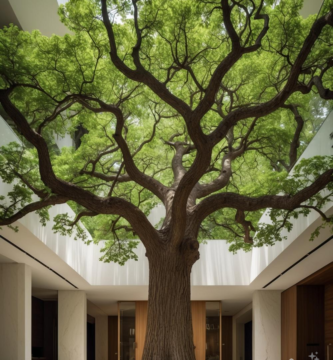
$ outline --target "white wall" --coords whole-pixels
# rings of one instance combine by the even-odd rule
[[[70,134],[65,134],[65,136],[63,137],[56,135],[55,136],[55,141],[60,150],[61,149],[64,147],[70,147],[74,146],[74,142]]]
[[[99,316],[95,318],[95,356],[96,360],[108,360],[108,316]]]
[[[300,12],[301,15],[305,18],[309,16],[310,15],[316,14],[318,13],[323,2],[323,0],[304,0],[304,4],[302,9]]]
[[[293,229],[289,234],[286,230],[282,231],[282,236],[288,236],[287,240],[281,242],[277,242],[274,246],[267,246],[259,248],[254,248],[252,252],[251,282],[255,280],[265,268],[277,258],[291,244],[303,234],[306,229],[319,219],[318,213],[313,212],[306,217],[301,216],[295,221],[293,221]],[[317,155],[326,156],[328,155],[333,156],[333,147],[332,149],[333,142],[329,136],[333,129],[333,111],[328,117],[298,161],[304,158],[310,158]],[[270,222],[270,218],[265,213],[261,219],[262,223]],[[329,211],[333,206],[333,204],[328,205],[324,211]]]
[[[253,359],[260,360],[281,360],[281,291],[255,291],[253,297]]]
[[[29,267],[24,264],[0,264],[0,360],[31,360],[31,271]]]
[[[58,355],[60,360],[86,360],[87,356],[87,301],[85,292],[81,291],[59,291],[58,296]]]
[[[240,251],[236,254],[231,253],[229,250],[230,245],[224,240],[210,240],[205,243],[200,245],[200,259],[194,264],[192,272],[192,286],[207,285],[232,285],[248,285],[250,282],[250,272],[252,257],[251,252]]]
[[[21,25],[23,30],[31,32],[33,30],[38,29],[43,35],[48,36],[55,34],[60,36],[64,35],[70,31],[61,22],[58,13],[58,5],[57,0],[9,0],[10,4],[13,9],[17,18]]]

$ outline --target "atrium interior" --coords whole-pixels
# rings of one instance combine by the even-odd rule
[[[145,246],[140,242],[135,250],[138,260],[130,259],[124,265],[100,261],[104,242],[86,244],[75,239],[74,235],[54,233],[51,220],[44,227],[36,213],[30,213],[14,223],[18,228],[18,233],[6,226],[0,227],[0,360],[135,360],[142,360],[147,326],[149,267]],[[271,246],[255,247],[250,251],[239,250],[235,254],[229,251],[230,244],[225,240],[205,240],[200,245],[200,259],[194,264],[191,274],[191,303],[193,334],[196,360],[288,360],[292,359],[333,360],[333,237],[329,228],[323,228],[317,238],[310,242],[311,235],[321,223],[321,217],[316,211],[293,220],[292,231],[281,234],[287,238]],[[67,1],[45,0],[41,1],[29,0],[0,0],[0,28],[13,23],[26,32],[38,29],[46,36],[67,34],[68,30],[60,21],[57,12],[58,6]],[[318,156],[333,156],[333,112],[325,114],[320,127],[297,161]],[[0,107],[0,146],[22,141],[12,129],[11,120]],[[78,147],[85,129],[81,128],[72,136],[57,137],[55,141],[60,150],[64,147]],[[154,227],[166,216],[164,206],[156,204],[147,217]],[[301,14],[304,18],[319,11],[322,0],[305,0]],[[73,209],[65,203],[49,208],[50,218],[65,213],[75,217]],[[0,196],[7,196],[12,185],[0,180]],[[333,216],[333,203],[328,203],[322,211],[328,216]],[[261,224],[270,221],[267,211],[260,219]],[[88,238],[90,233],[83,227]]]

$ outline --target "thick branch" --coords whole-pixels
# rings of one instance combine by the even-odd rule
[[[255,230],[251,222],[246,220],[245,217],[244,211],[238,209],[235,218],[236,222],[242,225],[242,226],[244,230],[244,242],[249,244],[253,244],[253,239],[250,234],[250,231],[255,231]]]
[[[195,147],[194,146],[184,142],[176,142],[166,141],[165,143],[171,146],[175,149],[175,155],[173,156],[172,163],[172,168],[174,176],[174,182],[172,186],[172,187],[176,188],[179,183],[185,174],[186,170],[183,164],[183,157],[191,151],[195,149]]]
[[[322,190],[331,182],[333,181],[333,169],[330,169],[321,175],[310,185],[292,196],[288,195],[270,195],[255,197],[244,196],[239,194],[226,192],[210,196],[204,199],[201,203],[197,205],[195,210],[197,214],[196,215],[197,220],[200,224],[207,216],[220,209],[227,208],[233,208],[242,211],[256,211],[268,208],[286,210],[292,210],[298,207],[303,203]]]
[[[125,164],[126,170],[128,174],[131,179],[149,190],[155,195],[163,202],[165,197],[166,187],[155,179],[145,174],[138,169],[134,162],[133,157],[137,153],[141,150],[145,143],[150,142],[155,133],[156,127],[156,122],[154,125],[153,133],[149,139],[142,143],[133,156],[131,153],[125,140],[122,135],[123,127],[124,129],[125,121],[124,116],[121,110],[117,107],[113,105],[107,104],[102,101],[101,100],[87,97],[85,97],[86,100],[93,101],[99,104],[101,108],[96,108],[92,106],[85,100],[79,102],[93,112],[97,113],[104,112],[109,112],[115,115],[117,120],[116,128],[115,132],[113,136],[123,155]]]
[[[299,91],[304,94],[309,94],[312,89],[313,86],[316,87],[321,98],[325,100],[333,100],[333,91],[323,86],[322,79],[318,76],[314,76],[311,80],[308,84],[309,85],[299,85],[297,89]]]
[[[228,114],[215,130],[209,136],[209,140],[215,144],[225,137],[231,127],[236,125],[237,122],[244,119],[254,117],[261,117],[266,116],[273,112],[283,105],[286,101],[294,92],[304,90],[304,87],[298,85],[298,78],[302,71],[303,65],[311,51],[312,48],[325,26],[328,25],[333,26],[333,11],[330,11],[329,13],[315,21],[311,29],[309,34],[305,40],[302,47],[292,67],[287,81],[283,89],[272,99],[262,104],[256,106],[244,107],[237,109]]]
[[[201,198],[207,196],[212,193],[222,189],[228,184],[232,175],[232,167],[231,165],[233,160],[240,156],[244,153],[245,149],[243,146],[239,150],[232,151],[224,156],[222,160],[222,168],[220,173],[218,177],[211,182],[207,184],[199,184],[196,189],[196,198]]]
[[[110,198],[101,198],[71,183],[66,182],[56,177],[53,170],[47,144],[44,138],[33,130],[23,115],[13,104],[9,98],[10,91],[6,90],[0,90],[0,101],[4,109],[16,125],[25,138],[37,149],[39,160],[39,169],[42,181],[56,194],[60,196],[76,202],[92,212],[107,214],[116,214],[122,216],[132,225],[136,232],[148,249],[157,244],[158,238],[157,232],[140,209],[124,199],[114,197]]]
[[[223,133],[216,142],[212,141],[205,135],[204,135],[200,126],[200,122],[204,115],[209,111],[215,100],[216,94],[220,86],[222,80],[226,74],[231,68],[242,56],[245,53],[257,50],[260,45],[255,48],[248,49],[244,49],[237,45],[237,41],[230,20],[230,9],[227,1],[223,0],[222,4],[224,7],[225,16],[224,20],[225,24],[234,40],[232,52],[225,57],[215,70],[211,78],[204,97],[200,102],[196,109],[192,113],[190,118],[186,117],[188,128],[188,132],[197,150],[197,155],[193,164],[189,171],[183,177],[175,194],[172,213],[172,217],[175,218],[177,212],[177,219],[172,229],[175,244],[181,238],[185,228],[186,210],[187,201],[193,189],[210,164],[211,152],[214,145],[224,137],[225,137],[232,125],[226,126]],[[269,30],[267,25],[262,36]],[[242,118],[258,117],[249,115]]]
[[[255,118],[252,122],[247,131],[245,135],[241,137],[240,145],[235,149],[233,148],[234,136],[232,127],[229,132],[227,137],[229,152],[223,156],[222,163],[221,171],[218,177],[211,182],[207,184],[197,184],[195,191],[195,195],[196,199],[204,197],[209,195],[217,191],[222,189],[227,186],[229,182],[232,175],[232,161],[238,158],[244,154],[247,149],[248,151],[248,146],[259,140],[253,140],[249,142],[249,138],[256,125],[258,118]]]
[[[226,74],[232,67],[245,53],[254,52],[260,48],[262,39],[266,34],[269,28],[269,19],[268,15],[261,15],[260,12],[262,8],[262,3],[256,12],[255,19],[258,20],[264,20],[264,27],[257,39],[255,45],[247,48],[242,48],[240,45],[240,40],[232,24],[230,16],[231,16],[231,9],[228,4],[228,0],[223,0],[221,1],[223,12],[223,20],[228,33],[232,41],[233,46],[232,50],[222,61],[215,70],[211,78],[208,86],[206,90],[205,95],[193,113],[194,122],[199,122],[205,114],[209,111],[213,104],[222,80]],[[251,118],[256,116],[247,116]]]
[[[227,0],[221,0],[221,4],[223,13],[223,20],[228,34],[231,40],[233,47],[233,49],[241,47],[240,46],[240,40],[238,35],[232,23],[231,18],[231,13],[232,9],[229,5],[229,1]]]
[[[282,107],[289,109],[293,112],[295,120],[297,124],[297,125],[292,141],[290,145],[289,156],[289,164],[287,164],[283,161],[280,161],[283,166],[285,167],[288,172],[291,171],[291,170],[296,163],[297,159],[297,149],[299,148],[300,144],[300,136],[304,126],[304,121],[298,110],[296,105],[285,105]]]
[[[137,53],[141,44],[140,31],[137,27],[138,42],[133,50],[134,62],[137,68],[136,70],[129,68],[119,57],[117,53],[117,48],[114,34],[111,22],[110,21],[107,6],[107,0],[101,0],[103,21],[109,38],[110,52],[111,60],[120,72],[121,72],[127,77],[132,80],[145,84],[164,101],[176,110],[183,116],[186,117],[191,111],[190,107],[183,101],[171,93],[164,84],[157,80],[149,71],[145,70],[139,61]]]

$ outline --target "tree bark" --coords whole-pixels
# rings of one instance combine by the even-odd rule
[[[148,256],[149,262],[149,290],[147,331],[143,356],[143,360],[195,360],[193,336],[190,294],[190,275],[192,266],[181,253],[169,250],[163,251],[158,255]]]

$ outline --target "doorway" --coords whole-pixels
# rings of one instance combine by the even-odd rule
[[[245,349],[244,353],[245,357],[245,360],[252,360],[252,321],[248,322],[244,325],[244,349]]]
[[[92,317],[88,315],[87,330],[87,360],[95,360],[95,322],[94,324],[95,319]]]
[[[282,354],[283,358],[312,358],[315,360],[333,360],[333,263],[331,263],[282,293]]]

